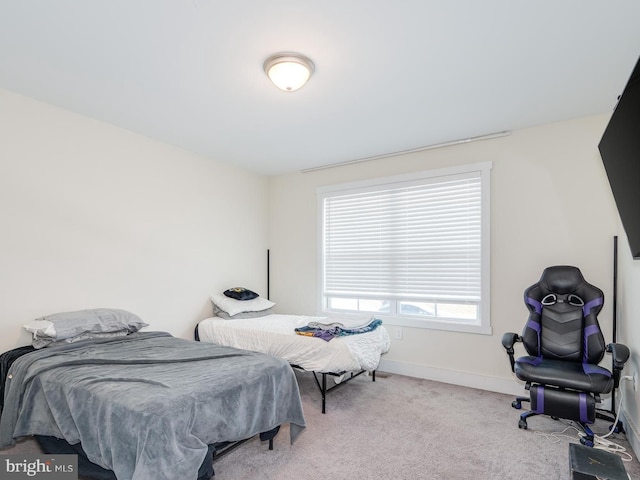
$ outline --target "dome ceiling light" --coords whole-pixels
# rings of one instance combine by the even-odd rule
[[[315,65],[309,58],[297,53],[284,52],[276,54],[270,57],[265,61],[263,66],[266,74],[277,87],[284,91],[291,92],[299,89],[304,86],[315,70]]]

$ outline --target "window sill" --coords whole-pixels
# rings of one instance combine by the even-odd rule
[[[382,320],[384,324],[405,327],[419,328],[435,330],[491,335],[492,331],[491,325],[481,325],[457,322],[451,320],[445,321],[439,321],[431,319],[426,319],[372,314],[377,318]]]

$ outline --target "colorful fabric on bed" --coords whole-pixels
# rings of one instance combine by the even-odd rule
[[[382,320],[378,319],[374,319],[366,325],[354,328],[346,328],[335,324],[322,324],[318,322],[311,322],[309,325],[293,329],[299,335],[315,337],[320,338],[326,341],[329,341],[336,337],[360,334],[372,331],[382,325]]]
[[[89,460],[112,471],[122,480],[195,479],[210,444],[244,439],[289,422],[292,442],[305,426],[296,378],[291,368],[285,361],[267,355],[216,345],[179,339],[162,332],[138,332],[125,337],[84,341],[41,349],[18,358],[11,367],[6,385],[5,405],[0,422],[0,447],[11,446],[16,438],[31,435],[47,435],[65,439],[71,444],[81,442]]]

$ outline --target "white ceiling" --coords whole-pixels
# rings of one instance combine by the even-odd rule
[[[391,153],[476,136],[611,111],[640,54],[640,0],[326,0],[318,2],[307,0],[0,0],[0,87],[35,98],[256,172],[271,175]],[[278,51],[299,51],[315,61],[316,73],[302,90],[287,94],[271,84],[261,68],[265,58]]]

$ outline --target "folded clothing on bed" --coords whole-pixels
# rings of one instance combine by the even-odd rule
[[[307,327],[316,328],[318,329],[329,330],[336,328],[336,327],[345,328],[345,324],[338,322],[326,323],[316,322],[318,321],[313,321],[308,323]]]
[[[306,336],[318,337],[326,341],[329,341],[336,337],[366,333],[374,330],[383,324],[381,319],[373,319],[372,321],[365,325],[353,328],[345,328],[339,324],[320,324],[316,322],[311,322],[306,326],[300,327],[295,329],[296,334]]]

